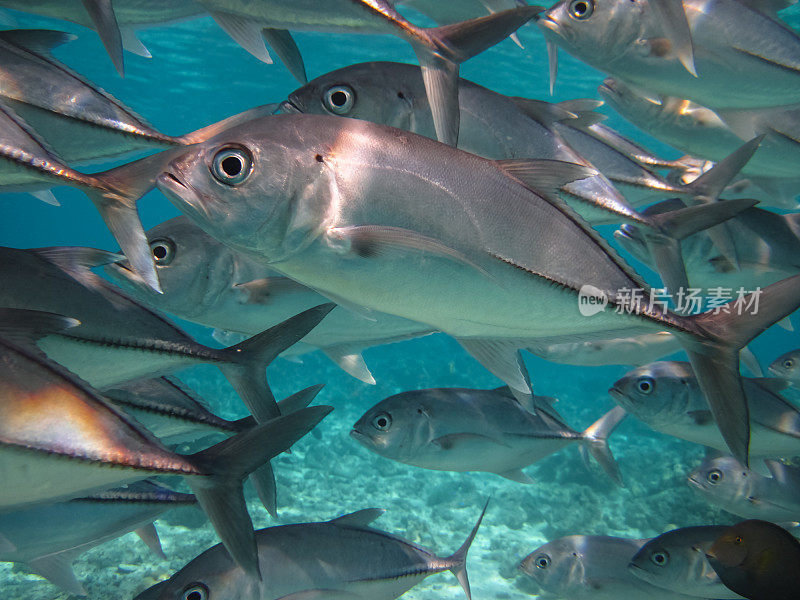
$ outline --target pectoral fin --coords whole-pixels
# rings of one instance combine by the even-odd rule
[[[691,33],[682,0],[657,0],[648,4],[656,13],[665,34],[671,42],[671,50],[681,63],[693,76],[698,77],[694,62],[694,53]]]
[[[532,393],[529,376],[521,357],[518,344],[499,340],[469,338],[457,339],[464,349],[492,373],[507,384],[519,401],[519,393],[529,397]],[[525,407],[535,414],[532,398],[530,402],[524,403]]]
[[[43,577],[55,585],[71,594],[79,596],[87,596],[86,592],[83,586],[76,578],[72,568],[72,563],[79,553],[72,551],[66,551],[41,557],[28,561],[27,564],[30,570]]]
[[[263,26],[250,19],[227,13],[221,12],[209,11],[215,22],[236,42],[257,59],[267,64],[272,64],[273,62],[268,52],[262,32]]]
[[[358,352],[351,349],[345,346],[333,346],[322,349],[323,353],[338,366],[347,373],[353,377],[365,383],[372,385],[377,384],[364,360],[363,356]]]
[[[526,474],[520,469],[519,469],[496,473],[496,474],[509,480],[528,485],[535,484],[535,480]]]
[[[114,65],[120,75],[124,76],[124,69],[122,37],[111,0],[83,0],[84,6],[93,23],[96,30]]]
[[[307,83],[307,78],[306,71],[303,59],[297,46],[289,31],[280,29],[264,28],[262,34],[264,39],[291,73],[294,78],[304,85]]]

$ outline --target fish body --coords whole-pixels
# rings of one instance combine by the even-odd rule
[[[177,217],[150,229],[147,234],[163,293],[157,293],[143,284],[126,266],[113,263],[104,266],[105,273],[128,294],[143,304],[216,329],[250,335],[265,328],[278,323],[304,309],[326,302],[324,297],[251,257],[222,245],[185,217]],[[367,316],[341,307],[335,309],[297,345],[286,351],[291,356],[319,348],[356,377],[370,379],[366,372],[356,370],[350,365],[361,361],[360,352],[369,346],[412,338],[430,333],[431,329],[419,323],[377,312]]]
[[[704,397],[700,392],[694,373],[687,362],[665,361],[642,366],[629,372],[609,390],[612,397],[629,413],[659,432],[723,451],[726,447],[718,433]],[[800,411],[779,394],[786,384],[774,379],[743,378],[744,388],[747,395],[752,429],[750,455],[754,457],[771,457],[794,456],[800,449]]]
[[[800,522],[800,473],[798,469],[774,460],[765,461],[771,476],[766,476],[744,466],[730,456],[708,457],[702,464],[689,475],[688,480],[691,487],[697,491],[709,502],[745,519],[758,519],[781,523]]]
[[[541,15],[537,22],[547,40],[558,45],[577,58],[614,77],[659,94],[687,98],[710,108],[746,108],[787,105],[800,101],[800,39],[794,31],[783,23],[737,0],[685,0],[675,3],[676,14],[665,17],[658,3],[621,0],[592,0],[580,5],[562,0]],[[684,33],[673,34],[688,26]]]
[[[259,559],[264,578],[261,582],[246,578],[242,572],[233,565],[221,546],[215,546],[198,556],[170,579],[153,587],[139,595],[136,600],[180,600],[184,591],[196,588],[219,600],[278,600],[284,598],[369,598],[377,600],[390,600],[399,596],[432,574],[450,570],[457,575],[465,590],[469,590],[465,567],[466,552],[477,530],[477,526],[459,551],[447,558],[441,558],[421,546],[368,526],[382,511],[368,508],[324,523],[307,523],[267,528],[257,532]]]
[[[114,0],[113,4],[117,22],[123,28],[138,28],[160,24],[193,16],[200,16],[202,9],[195,0],[172,0],[165,2],[158,0]],[[28,12],[48,17],[70,21],[94,29],[94,23],[85,9],[83,0],[38,0],[34,3],[17,0],[1,0],[0,7]]]
[[[533,578],[544,591],[564,599],[613,600],[618,598],[639,596],[661,600],[688,600],[689,596],[665,590],[649,584],[631,574],[627,568],[630,559],[647,540],[639,540],[607,536],[573,535],[548,542],[531,553],[519,564],[522,572]]]
[[[646,364],[680,350],[680,342],[669,332],[645,333],[637,336],[617,337],[604,340],[580,341],[575,342],[529,345],[527,350],[536,355],[547,360],[560,363],[584,366],[602,366],[614,364],[629,365]]]
[[[707,232],[699,232],[682,241],[681,248],[690,285],[704,290],[706,296],[711,288],[723,288],[752,290],[758,287],[764,287],[781,279],[796,274],[800,269],[800,218],[795,214],[779,214],[755,207],[746,209],[725,223],[733,244],[734,253],[738,263],[738,270],[717,248]],[[654,262],[649,250],[641,228],[634,225],[624,224],[613,236],[628,251],[644,263],[653,266]],[[670,199],[649,207],[642,213],[649,216],[681,208],[686,205],[680,200]]]
[[[726,528],[726,526],[697,526],[676,529],[660,535],[647,541],[632,558],[628,567],[631,574],[657,587],[693,597],[723,599],[739,599],[743,597],[729,589],[722,583],[714,570],[708,562],[705,553]]]
[[[441,388],[400,393],[385,399],[369,410],[353,425],[351,436],[373,452],[396,461],[428,469],[451,471],[482,471],[494,473],[516,481],[531,482],[521,469],[575,442],[594,442],[603,446],[610,460],[605,438],[622,417],[614,414],[611,424],[596,427],[603,430],[595,433],[593,428],[583,434],[567,426],[546,399],[538,399],[536,415],[525,410],[507,388],[484,390],[453,388]]]

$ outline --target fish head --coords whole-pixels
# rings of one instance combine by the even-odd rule
[[[794,350],[784,354],[778,358],[769,365],[769,371],[772,375],[789,380],[794,381],[800,380],[800,350]]]
[[[697,529],[706,529],[716,531],[716,528],[699,528],[692,527],[670,531],[650,540],[632,557],[627,570],[636,577],[658,587],[675,591],[690,589],[715,577],[705,557],[705,551],[710,544],[709,540],[698,541]]]
[[[371,62],[356,64],[324,74],[291,93],[281,107],[282,112],[296,112],[349,117],[373,122],[425,134],[434,133],[433,122],[420,70],[418,66],[391,62]],[[419,128],[425,129],[423,123],[429,127],[423,132]]]
[[[546,40],[556,43],[574,56],[594,66],[602,66],[619,61],[632,49],[637,48],[643,25],[642,20],[647,11],[646,1],[641,0],[561,0],[546,11],[539,14],[536,21]]]
[[[585,579],[585,572],[581,547],[585,541],[585,536],[574,535],[565,537],[546,543],[535,550],[523,559],[518,568],[528,576],[532,577],[543,590],[557,595],[568,594],[575,591],[576,587],[581,587]]]
[[[757,475],[749,469],[745,467],[734,458],[729,456],[718,456],[706,460],[688,476],[688,482],[690,486],[704,495],[713,498],[715,504],[726,504],[738,501],[744,501],[747,496],[752,481]]]
[[[655,97],[650,94],[643,93],[639,90],[615,78],[606,78],[598,88],[598,94],[609,106],[629,120],[635,123],[646,122],[649,126],[664,119],[664,108],[660,97]]]
[[[277,115],[255,119],[223,131],[204,142],[189,146],[183,154],[172,160],[157,178],[157,186],[174,205],[210,235],[237,250],[256,253],[268,262],[284,258],[305,247],[324,231],[324,224],[336,195],[333,168],[324,163],[335,150],[325,140],[336,140],[336,125],[325,127],[307,115]]]
[[[653,265],[653,259],[648,248],[645,237],[640,227],[629,223],[624,223],[613,234],[616,241],[628,252],[641,262],[649,265]]]
[[[674,422],[676,418],[692,408],[688,405],[696,390],[696,381],[688,364],[669,361],[646,364],[630,371],[610,388],[609,393],[615,401],[627,411],[652,427],[657,428],[657,424]]]
[[[411,460],[425,449],[434,437],[430,409],[423,400],[424,396],[417,392],[405,392],[385,399],[370,409],[354,424],[350,434],[357,441],[377,454],[396,460],[405,461]]]
[[[187,317],[197,314],[212,305],[223,291],[236,283],[234,279],[236,258],[236,253],[211,237],[184,215],[169,220],[147,231],[148,242],[156,267],[163,293],[159,293],[142,282],[131,269],[127,261],[105,265],[104,270],[111,280],[140,302],[157,309]]]

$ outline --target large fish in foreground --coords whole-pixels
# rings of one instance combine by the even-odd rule
[[[105,273],[129,295],[147,306],[226,332],[251,335],[278,323],[302,310],[326,303],[326,298],[250,257],[225,246],[210,236],[184,215],[169,220],[149,230],[147,234],[163,293],[158,293],[140,281],[124,262],[110,263],[104,267]],[[285,354],[301,354],[318,348],[349,374],[369,384],[375,381],[360,353],[370,346],[413,338],[431,333],[430,327],[405,319],[376,312],[367,317],[341,307],[335,309],[299,343],[286,350]]]
[[[721,599],[738,599],[742,597],[730,590],[722,583],[714,570],[708,562],[705,553],[726,528],[725,526],[697,526],[675,529],[648,540],[631,559],[628,570],[636,577],[657,587],[695,597]]]
[[[638,367],[614,383],[609,392],[613,399],[629,413],[657,431],[722,451],[727,448],[715,424],[707,401],[689,364],[685,362],[664,361]],[[790,457],[800,454],[800,410],[780,394],[788,385],[784,380],[765,378],[742,378],[748,404],[751,432],[750,455],[754,457]]]
[[[607,437],[626,415],[618,406],[581,433],[570,428],[551,405],[552,399],[535,397],[536,415],[525,410],[506,387],[495,390],[444,388],[404,392],[385,399],[367,411],[353,426],[351,437],[375,453],[396,461],[428,469],[460,472],[471,471],[491,472],[520,483],[534,483],[522,469],[574,442],[581,442],[615,482],[621,485],[621,475],[607,444]]]
[[[775,460],[764,460],[770,476],[766,476],[744,466],[731,456],[717,456],[708,458],[687,477],[691,487],[699,492],[708,502],[745,519],[758,519],[782,523],[800,522],[800,469]]]
[[[532,340],[567,341],[655,331],[675,332],[688,353],[715,418],[734,454],[746,461],[749,432],[747,406],[739,375],[738,351],[762,331],[795,310],[800,301],[800,277],[788,278],[762,291],[757,314],[704,313],[688,317],[671,312],[651,299],[645,283],[589,225],[579,218],[554,192],[566,183],[596,173],[586,167],[554,161],[491,161],[405,131],[357,120],[313,115],[281,115],[253,121],[189,149],[158,177],[158,186],[172,202],[214,237],[235,248],[256,255],[285,274],[346,306],[361,306],[418,321],[457,337],[463,346],[522,397],[531,393],[517,352]],[[581,291],[596,298],[599,309],[584,317],[579,309]]]
[[[561,48],[590,65],[615,77],[659,94],[689,99],[712,108],[745,108],[787,105],[800,101],[800,37],[786,24],[760,11],[750,3],[737,0],[654,0],[632,2],[628,0],[561,0],[539,16],[537,23],[548,42]]]
[[[38,506],[0,514],[0,560],[26,564],[26,568],[42,576],[71,594],[87,595],[73,573],[71,563],[86,550],[130,532],[134,531],[163,557],[153,520],[166,511],[178,507],[195,505],[197,501],[192,495],[176,492],[147,481],[141,481],[122,488],[109,490],[92,496],[44,506]]]
[[[4,483],[0,496],[0,509],[8,509],[72,498],[86,493],[161,474],[182,475],[189,485],[233,558],[249,574],[258,575],[252,527],[242,491],[242,480],[271,458],[288,449],[331,411],[331,407],[306,408],[261,424],[196,454],[180,455],[169,451],[137,423],[112,406],[90,387],[51,361],[0,336],[0,478]],[[24,338],[28,329],[20,330],[14,323],[22,316],[20,311],[5,310],[0,313],[4,332],[16,339]],[[42,328],[74,325],[74,320],[45,313],[36,313],[26,318]]]
[[[365,509],[325,522],[288,525],[263,529],[256,533],[260,566],[263,577],[261,582],[246,577],[242,570],[233,563],[219,544],[201,554],[168,580],[156,585],[137,596],[135,600],[253,600],[350,599],[391,600],[400,596],[430,575],[450,570],[455,575],[469,600],[471,596],[466,567],[467,553],[485,513],[485,507],[478,521],[462,546],[449,557],[440,557],[421,546],[369,526],[382,512],[378,509]]]

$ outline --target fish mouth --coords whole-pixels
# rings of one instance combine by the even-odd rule
[[[548,12],[540,13],[535,16],[534,20],[539,27],[550,31],[559,36],[561,28],[559,23],[554,19],[550,16]]]
[[[302,114],[303,111],[297,104],[296,105],[290,95],[288,99],[281,102],[276,110],[273,114]]]
[[[700,489],[702,486],[701,487],[701,482],[692,475],[689,475],[687,478],[688,483]]]
[[[367,435],[361,432],[354,428],[349,432],[350,437],[354,439],[363,445],[373,445],[373,440]]]
[[[184,183],[179,175],[179,171],[173,162],[168,169],[159,174],[156,179],[156,185],[161,192],[180,210],[190,215],[194,214],[206,221],[212,221],[212,216],[208,210],[208,205],[210,202],[210,198],[206,197]]]

